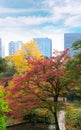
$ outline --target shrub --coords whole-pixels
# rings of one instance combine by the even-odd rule
[[[4,100],[4,90],[0,85],[0,130],[6,130],[6,119],[7,117],[5,115],[6,112],[8,112],[8,106],[6,102]]]
[[[72,130],[81,130],[81,108],[73,108],[69,109],[66,113],[66,125],[67,129]]]
[[[50,111],[49,113],[48,110],[43,108],[39,108],[34,110],[24,117],[24,121],[25,120],[31,123],[42,123],[51,124],[49,123],[53,124],[54,122],[54,121],[51,114],[50,115]],[[50,117],[51,117],[51,118],[50,119]]]

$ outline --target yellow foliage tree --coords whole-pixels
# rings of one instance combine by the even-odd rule
[[[28,43],[24,43],[22,44],[22,48],[21,49],[25,57],[26,56],[27,58],[30,57],[40,58],[42,54],[41,53],[39,48],[34,40],[29,41]]]
[[[31,66],[28,64],[27,60],[28,58],[32,58],[33,57],[39,59],[37,58],[41,58],[41,53],[35,41],[32,40],[27,43],[23,43],[20,51],[19,49],[15,54],[16,55],[14,55],[10,57],[10,61],[12,62],[12,65],[13,63],[18,74],[19,75],[21,75],[25,73],[25,71],[29,70],[30,68],[31,70]]]

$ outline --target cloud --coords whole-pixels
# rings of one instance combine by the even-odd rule
[[[64,26],[72,27],[70,28],[75,27],[79,27],[80,29],[81,25],[81,15],[77,15],[73,16],[67,18],[69,19],[66,19],[64,24],[66,25]]]
[[[8,8],[0,7],[0,14],[7,13],[5,14],[9,13],[7,14],[18,13],[26,13],[24,12],[29,13],[39,11],[43,10],[41,9],[29,8],[28,9],[24,8]]]
[[[61,0],[63,1],[59,0],[47,0],[49,1],[45,0],[44,0],[43,4],[45,9],[49,9],[47,10],[51,12],[49,13],[51,13],[53,17],[59,17],[59,19],[63,20],[63,24],[66,20],[67,22],[67,19],[77,17],[78,14],[79,20],[81,20],[81,16],[80,18],[81,12],[81,1],[79,0],[74,1],[76,0]]]
[[[25,17],[27,16],[21,16],[23,17],[17,16],[19,17],[10,17],[0,18],[0,27],[6,28],[10,27],[14,28],[12,27],[19,27],[34,26],[38,26],[44,24],[50,23],[53,24],[59,21],[60,19],[60,17],[42,17],[38,16],[40,17],[36,16],[31,16]]]
[[[54,8],[54,11],[58,14],[62,14],[65,15],[63,14],[67,15],[65,14],[71,15],[75,15],[80,14],[81,5],[79,5],[75,4],[74,6],[69,4],[70,5],[66,5],[61,7],[58,6]]]
[[[13,3],[12,6],[8,6],[8,4],[7,5],[7,6],[0,7],[0,37],[4,38],[5,44],[9,42],[11,40],[21,40],[26,41],[35,37],[48,37],[52,39],[53,41],[53,48],[63,49],[63,36],[65,32],[70,32],[73,28],[76,32],[76,28],[80,28],[81,24],[80,22],[81,20],[81,16],[80,12],[81,8],[81,1],[79,0],[40,0],[39,1],[37,0],[24,1],[21,5],[18,3],[21,3],[20,0],[15,0],[17,1]],[[10,0],[8,0],[8,3],[9,3]],[[17,2],[18,4],[15,3]],[[16,8],[15,6],[16,4]],[[13,5],[13,9],[12,7]]]
[[[61,0],[63,1],[59,0],[44,0],[40,2],[37,2],[41,4],[40,8],[35,7],[35,5],[33,8],[33,6],[26,9],[27,8],[0,8],[0,13],[4,13],[5,15],[5,13],[14,14],[16,13],[19,14],[19,16],[17,17],[6,17],[2,19],[0,19],[0,26],[4,26],[11,27],[11,26],[15,27],[26,26],[45,24],[47,23],[56,24],[61,21],[63,22],[61,23],[65,25],[64,26],[70,25],[71,27],[71,25],[75,27],[75,25],[70,23],[73,23],[69,21],[71,21],[77,17],[79,17],[79,21],[81,20],[80,16],[80,12],[81,8],[80,0],[76,0],[74,3],[74,0]],[[49,17],[48,15],[43,17],[44,16],[40,16],[40,14],[44,13],[45,11],[51,15]],[[30,16],[27,16],[27,18],[24,14],[20,18],[20,13],[28,13]],[[36,12],[37,12],[40,11],[39,15],[36,16]],[[29,13],[33,12],[34,14],[31,16],[31,14]],[[33,2],[34,4],[34,1]],[[39,4],[38,5],[39,7]]]

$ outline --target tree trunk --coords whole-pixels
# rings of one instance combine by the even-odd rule
[[[56,129],[54,130],[60,130],[58,121],[57,112],[58,104],[57,106],[58,102],[58,95],[54,96],[54,104],[55,102],[54,109],[54,113],[53,113],[55,121],[55,127]]]
[[[55,127],[56,129],[54,130],[60,130],[58,120],[57,116],[57,112],[54,112],[54,116],[55,122]]]

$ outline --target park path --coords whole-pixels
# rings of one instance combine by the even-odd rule
[[[65,112],[66,111],[62,110],[59,112],[58,119],[60,130],[66,130],[65,125]]]

